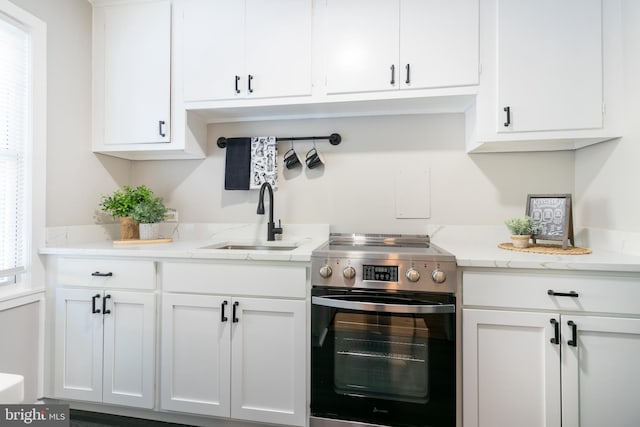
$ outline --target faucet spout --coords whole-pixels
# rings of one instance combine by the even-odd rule
[[[268,233],[267,241],[275,241],[275,234],[282,234],[283,230],[281,226],[279,220],[279,227],[275,227],[274,218],[274,199],[272,187],[268,182],[262,184],[260,189],[258,205],[257,210],[257,214],[263,215],[265,213],[264,204],[264,197],[265,189],[268,190],[269,198],[269,220],[267,226],[267,235]]]

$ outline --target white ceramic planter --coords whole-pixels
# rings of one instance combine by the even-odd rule
[[[139,225],[139,232],[140,240],[151,240],[159,238],[159,229],[160,223],[145,224],[141,223]]]

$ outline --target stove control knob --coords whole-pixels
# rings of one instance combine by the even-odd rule
[[[356,270],[351,266],[346,266],[348,267],[344,268],[343,273],[344,278],[349,279],[353,279],[356,275]]]
[[[440,284],[445,282],[446,278],[446,276],[445,272],[439,269],[435,269],[432,273],[432,280],[436,283]]]
[[[418,271],[412,268],[410,268],[406,273],[405,275],[407,279],[411,282],[416,282],[420,279],[420,275]]]
[[[324,265],[319,269],[319,273],[322,278],[327,278],[331,276],[332,274],[332,270],[330,266],[328,265]]]

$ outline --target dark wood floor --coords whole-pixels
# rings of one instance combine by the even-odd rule
[[[169,423],[113,415],[93,412],[75,410],[71,409],[70,412],[70,427],[107,427],[105,426],[115,427],[190,427],[182,424]]]

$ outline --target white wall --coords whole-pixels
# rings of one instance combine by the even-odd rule
[[[636,0],[623,0],[624,69],[625,127],[622,138],[583,149],[576,152],[576,198],[578,202],[576,206],[576,222],[583,226],[636,232],[640,231],[640,194],[637,189],[640,182],[640,27],[640,3]]]
[[[462,114],[448,114],[254,122],[209,125],[208,157],[202,161],[159,161],[137,162],[133,165],[133,184],[149,184],[170,206],[178,208],[181,222],[251,222],[259,220],[256,213],[258,191],[224,191],[224,172],[225,150],[217,147],[215,142],[220,135],[225,137],[258,135],[295,136],[341,134],[344,142],[337,146],[330,146],[326,140],[316,144],[327,162],[324,171],[302,169],[295,172],[283,170],[282,155],[291,145],[287,142],[279,143],[279,179],[275,199],[275,215],[284,223],[330,223],[333,231],[352,232],[422,232],[425,224],[473,224],[500,225],[507,217],[523,215],[527,193],[572,192],[574,187],[573,152],[489,154],[467,155],[464,150],[464,119]],[[431,172],[431,219],[395,219],[395,181],[398,171],[407,168],[414,170],[429,168]],[[295,143],[296,152],[303,156],[312,146],[311,142]],[[408,197],[423,189],[419,182],[401,190]]]
[[[24,375],[24,402],[35,402],[40,396],[38,390],[39,353],[40,302],[34,302],[28,304],[0,311],[0,336],[3,344],[0,348],[0,372]]]
[[[43,20],[47,24],[48,64],[47,184],[47,205],[46,226],[90,224],[95,223],[94,216],[101,196],[130,181],[131,162],[106,156],[96,155],[91,152],[91,4],[85,0],[10,0],[15,4]]]

